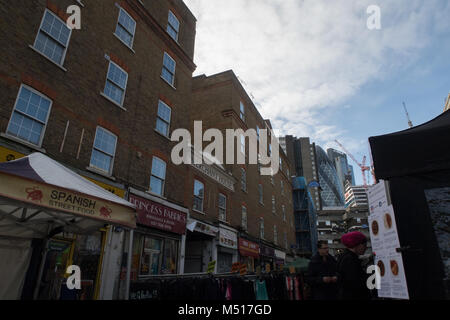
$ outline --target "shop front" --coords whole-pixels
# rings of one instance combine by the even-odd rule
[[[186,228],[188,213],[187,209],[147,193],[131,188],[129,189],[129,201],[136,206],[137,216],[137,227],[135,231],[129,234],[126,243],[130,243],[131,238],[131,244],[125,251],[128,253],[123,256],[129,256],[131,261],[131,271],[128,276],[126,273],[127,260],[122,261],[123,271],[121,276],[122,284],[129,290],[129,294],[124,294],[131,299],[137,299],[136,294],[136,288],[143,288],[152,282],[148,281],[152,276],[178,274],[183,272],[184,260],[183,254],[184,252]],[[129,275],[129,285],[125,283]],[[128,255],[131,246],[132,255]]]
[[[240,263],[247,266],[247,272],[252,273],[256,272],[256,267],[258,266],[259,258],[259,253],[260,249],[258,244],[256,243],[243,238],[239,238],[239,245]]]
[[[213,261],[217,261],[217,251],[215,238],[216,239],[219,232],[219,228],[210,224],[200,221],[196,219],[190,218],[187,224],[186,246],[185,253],[185,266],[184,273],[202,273],[207,272],[208,264]]]
[[[217,273],[226,273],[231,272],[232,264],[238,261],[238,251],[237,230],[231,228],[224,225],[219,225],[219,237],[217,245]]]
[[[40,153],[34,153],[28,156],[0,164],[0,255],[5,258],[0,262],[1,286],[0,299],[47,299],[88,300],[96,298],[101,284],[100,275],[105,249],[106,227],[113,226],[129,229],[135,228],[135,210],[133,205],[85,179],[57,162]],[[69,266],[79,267],[81,288],[70,290],[67,286],[67,280],[70,275],[66,273]]]
[[[271,247],[261,244],[260,247],[260,263],[262,272],[266,272],[267,273],[274,270],[275,254],[275,249]]]

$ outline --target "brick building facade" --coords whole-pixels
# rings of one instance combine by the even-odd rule
[[[281,147],[279,148],[280,162],[281,166],[277,174],[273,176],[260,174],[259,165],[255,164],[249,164],[249,139],[242,143],[238,136],[235,142],[235,149],[237,154],[242,146],[245,150],[246,164],[224,165],[225,171],[230,173],[237,182],[235,186],[235,191],[230,204],[230,216],[227,220],[228,225],[239,231],[239,237],[259,245],[261,254],[256,264],[261,264],[264,268],[266,262],[271,262],[274,268],[276,259],[270,252],[276,251],[291,254],[291,245],[295,243],[295,232],[293,219],[292,187],[290,176],[292,172],[291,165]],[[226,138],[226,129],[241,130],[253,129],[257,132],[262,129],[271,129],[270,121],[263,119],[250,98],[232,71],[228,71],[210,76],[201,75],[193,78],[193,98],[191,113],[191,129],[193,132],[193,121],[202,121],[203,132],[212,128],[219,129]],[[255,261],[247,262],[246,257],[241,257],[242,260],[249,263],[250,267],[255,266]],[[224,146],[223,155],[226,160],[226,151]],[[207,146],[209,142],[205,142],[203,147]],[[266,150],[272,149],[268,144]],[[265,250],[265,245],[271,249]]]
[[[181,0],[138,1],[88,0],[79,1],[61,0],[31,0],[0,3],[0,45],[5,49],[0,58],[0,144],[2,161],[11,160],[36,151],[44,153],[85,177],[127,199],[129,194],[142,196],[153,205],[161,205],[164,210],[176,210],[187,216],[188,210],[184,207],[184,183],[188,173],[185,167],[172,165],[169,155],[174,144],[169,139],[172,128],[188,128],[192,76],[195,66],[193,59],[196,19]],[[132,280],[146,271],[175,273],[183,270],[181,251],[184,229],[182,233],[167,233],[141,224],[134,237]],[[102,277],[123,275],[126,263],[122,258],[122,250],[105,256],[109,261],[103,261]],[[100,298],[117,298],[119,285],[116,281],[109,281],[102,287],[97,285],[92,296]],[[77,4],[81,10],[81,29],[70,30],[66,25],[67,18],[66,7]],[[126,243],[124,232],[103,232],[98,241],[105,245],[105,241],[120,248]],[[172,257],[164,257],[152,265],[152,257],[146,250],[163,250],[165,245],[171,252]],[[147,248],[147,242],[152,244],[155,248]]]

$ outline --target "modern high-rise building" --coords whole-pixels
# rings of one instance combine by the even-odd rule
[[[351,185],[356,185],[355,179],[354,170],[352,165],[349,165],[349,169],[351,178]]]
[[[318,179],[317,164],[315,152],[315,143],[311,144],[309,138],[297,138],[289,135],[284,137],[279,138],[280,144],[284,150],[295,170],[294,175],[292,178],[293,184],[293,195],[297,250],[297,254],[304,256],[309,256],[314,255],[317,251],[317,229],[316,222],[317,218],[316,213],[321,207]]]
[[[311,186],[309,189],[315,210],[320,210],[321,206],[322,206],[320,198],[320,191],[318,186],[312,186],[316,181],[318,184],[318,171],[315,148],[315,143],[311,143],[309,137],[302,137],[298,138],[288,134],[287,136],[279,138],[280,145],[285,152],[289,160],[294,167],[295,171],[293,175],[297,177],[304,177],[307,185]]]
[[[345,207],[368,206],[368,201],[366,189],[362,186],[352,186],[349,181],[347,181],[345,187]]]
[[[341,185],[339,177],[333,163],[329,158],[325,152],[321,147],[316,145],[316,150],[318,169],[320,188],[321,186],[321,194],[320,192],[322,207],[344,207],[344,194],[343,189]]]
[[[347,156],[346,154],[340,151],[330,148],[328,149],[327,150],[327,154],[329,158],[333,163],[334,165],[340,181],[342,189],[345,189],[345,182],[352,179],[351,174],[348,163]]]

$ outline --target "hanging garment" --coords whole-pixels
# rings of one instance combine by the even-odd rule
[[[226,300],[231,300],[232,298],[232,294],[231,281],[227,281],[227,285],[226,294],[225,296]]]
[[[289,300],[294,300],[294,294],[293,281],[292,277],[286,277],[287,291],[288,289]]]
[[[257,280],[256,283],[256,300],[269,300],[267,291],[266,287],[266,283],[265,280]]]
[[[300,289],[300,283],[298,277],[295,277],[294,283],[295,291],[295,300],[301,300]]]

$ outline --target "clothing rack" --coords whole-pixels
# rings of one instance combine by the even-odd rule
[[[269,277],[276,275],[295,276],[299,274],[292,274],[286,271],[272,271],[268,273],[262,273],[258,275],[256,274],[250,274],[240,275],[238,272],[234,273],[228,272],[230,273],[199,273],[179,274],[153,275],[139,278],[143,281],[148,280],[178,279],[195,278],[215,278],[220,279],[225,278],[238,277],[248,279],[259,279]]]

